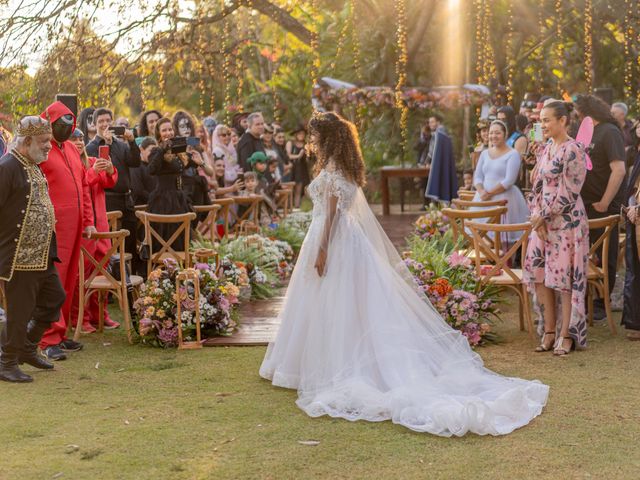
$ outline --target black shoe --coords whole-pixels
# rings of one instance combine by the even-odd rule
[[[54,365],[45,359],[45,357],[41,355],[36,352],[31,352],[23,354],[19,357],[19,364],[23,364],[25,363],[39,369],[46,370],[50,370],[54,368]]]
[[[83,344],[70,339],[67,339],[59,344],[59,347],[64,351],[73,352],[82,350],[83,346]]]
[[[43,350],[43,354],[50,360],[57,361],[66,360],[67,356],[58,345],[48,347]]]
[[[6,366],[0,367],[0,380],[9,382],[18,383],[28,383],[33,381],[32,377],[22,372],[16,364],[11,366]]]

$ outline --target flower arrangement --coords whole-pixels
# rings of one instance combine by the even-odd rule
[[[494,286],[481,284],[475,272],[470,259],[457,251],[459,246],[452,240],[449,233],[442,236],[430,237],[424,240],[417,236],[410,238],[411,253],[405,254],[405,263],[412,274],[416,283],[449,325],[458,330],[466,337],[472,347],[498,339],[491,329],[494,318],[498,318],[498,291]]]
[[[180,270],[174,259],[165,259],[163,267],[152,271],[146,283],[141,286],[141,296],[133,305],[139,325],[139,333],[143,343],[166,348],[175,347],[178,341],[177,302],[181,301],[183,338],[192,341],[195,337],[195,317],[196,307],[200,312],[201,328],[203,336],[229,336],[237,327],[237,315],[235,307],[238,303],[239,290],[237,286],[227,280],[218,278],[210,265],[201,263],[194,266],[198,272],[200,291],[199,305],[194,302],[192,285],[182,286],[176,293],[176,277]]]
[[[302,234],[302,239],[306,235],[312,220],[312,212],[303,212],[293,212],[286,216],[282,223],[283,226],[288,227],[294,229],[298,231]]]
[[[294,256],[294,251],[290,245],[285,241],[274,238],[268,238],[261,235],[254,234],[254,235],[239,237],[222,246],[221,251],[236,260],[246,260],[247,266],[252,265],[255,279],[262,279],[265,275],[265,282],[261,281],[257,283],[265,283],[268,279],[269,275],[269,271],[273,271],[277,276],[282,284],[293,270]],[[252,273],[248,267],[250,279]]]
[[[297,257],[309,227],[312,220],[312,216],[311,212],[292,212],[279,224],[272,227],[265,228],[263,234],[273,240],[280,240],[285,242],[290,246],[294,253],[294,257]]]
[[[434,109],[445,110],[467,106],[479,106],[490,100],[490,94],[488,90],[471,87],[433,89],[413,87],[415,88],[405,88],[400,94],[400,101],[410,109],[425,109],[430,110]],[[335,89],[322,87],[314,89],[313,94],[316,100],[323,106],[329,106],[335,104],[345,105],[350,104],[361,106],[369,104],[377,106],[386,106],[391,107],[395,106],[397,101],[396,90],[391,87],[364,87],[342,88]]]
[[[422,215],[415,221],[414,226],[415,227],[414,234],[423,240],[425,240],[435,235],[443,235],[449,228],[449,222],[447,217],[442,214],[442,210],[432,202],[427,208],[426,213]]]

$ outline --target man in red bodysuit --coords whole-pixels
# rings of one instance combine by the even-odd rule
[[[65,351],[76,351],[82,349],[82,344],[66,338],[66,333],[75,290],[78,280],[78,268],[82,235],[89,237],[95,232],[93,211],[89,188],[85,176],[84,168],[77,149],[69,139],[75,127],[76,119],[70,110],[60,102],[53,102],[41,116],[51,122],[53,133],[52,148],[42,168],[48,182],[50,195],[55,211],[59,264],[56,264],[60,279],[67,296],[61,311],[61,316],[42,337],[40,346],[44,354],[51,360],[66,360]]]

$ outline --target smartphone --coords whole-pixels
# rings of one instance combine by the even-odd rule
[[[199,137],[187,137],[186,139],[187,145],[193,147],[199,147],[201,142]]]
[[[123,136],[125,133],[125,127],[123,126],[111,126],[110,128],[109,126],[109,131],[114,132],[112,133],[116,136]]]
[[[108,160],[110,155],[110,148],[107,144],[103,146],[99,146],[99,155],[98,153],[99,158]]]
[[[543,134],[542,132],[541,123],[537,122],[535,123],[534,123],[530,131],[530,140],[533,142],[543,142],[544,140]]]
[[[241,172],[239,173],[238,174],[237,179],[243,181],[244,181],[244,174],[245,173]]]

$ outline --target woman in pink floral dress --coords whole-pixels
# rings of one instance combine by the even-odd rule
[[[562,102],[551,102],[541,112],[542,129],[546,139],[550,139],[538,161],[534,177],[531,207],[531,221],[534,227],[527,250],[524,277],[529,289],[534,293],[535,303],[543,320],[542,343],[535,351],[542,352],[553,350],[555,355],[566,355],[574,348],[586,348],[586,323],[585,306],[587,258],[589,249],[588,224],[584,205],[580,193],[586,174],[585,156],[582,147],[567,135],[567,130],[570,106]],[[560,296],[560,303],[556,302],[556,296]]]

